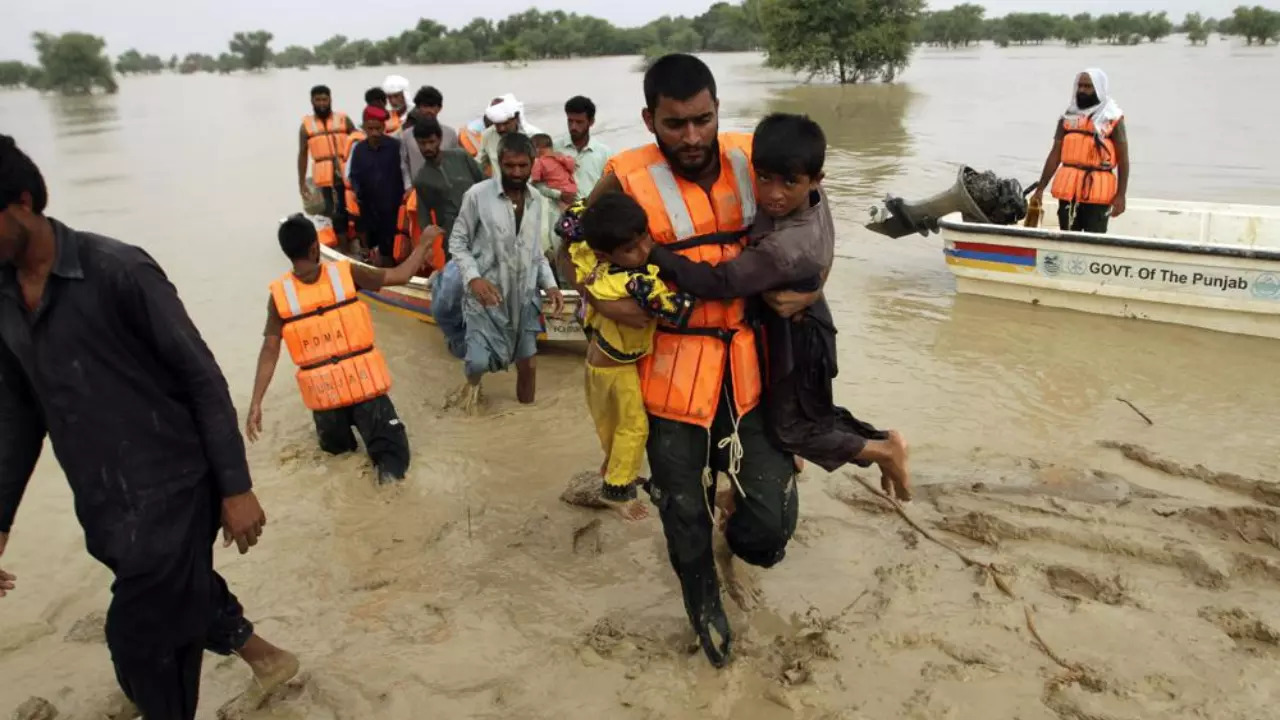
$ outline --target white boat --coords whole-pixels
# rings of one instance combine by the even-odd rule
[[[955,276],[958,292],[1026,302],[1080,311],[1193,326],[1231,333],[1280,339],[1280,207],[1132,199],[1121,216],[1112,220],[1107,234],[1057,231],[1056,202],[1047,198],[1041,228],[964,222],[958,214],[939,221],[946,262]]]
[[[431,310],[431,293],[428,277],[414,276],[408,285],[383,288],[377,291],[360,290],[360,297],[373,306],[433,324],[435,323]],[[542,317],[543,331],[539,336],[539,340],[555,342],[583,342],[585,338],[578,314],[581,298],[575,290],[564,290],[565,310],[558,316],[549,315],[549,306],[544,305],[544,312]],[[320,245],[322,259],[330,261],[347,260],[353,263],[370,267],[365,263],[345,255],[336,249]]]

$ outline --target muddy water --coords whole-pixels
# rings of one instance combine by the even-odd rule
[[[246,557],[221,552],[218,563],[265,635],[302,655],[306,676],[259,717],[328,718],[511,717],[706,718],[843,717],[1070,717],[1106,711],[1118,716],[1188,716],[1214,702],[1213,717],[1254,717],[1278,692],[1251,661],[1275,652],[1279,618],[1267,619],[1274,516],[1204,520],[1204,507],[1251,505],[1251,490],[1143,467],[1097,441],[1135,443],[1179,463],[1273,480],[1279,475],[1275,342],[956,295],[936,239],[885,240],[859,228],[868,204],[888,193],[920,197],[951,185],[959,162],[1031,180],[1037,174],[1074,71],[1087,64],[1104,66],[1130,122],[1133,197],[1280,203],[1280,152],[1264,124],[1277,113],[1278,51],[1219,43],[1193,50],[1177,39],[1143,48],[920,50],[901,86],[796,87],[749,55],[710,56],[720,84],[723,128],[746,129],[768,110],[804,111],[823,123],[831,143],[827,182],[842,235],[829,291],[841,330],[838,399],[912,439],[917,484],[934,486],[917,513],[974,541],[1000,545],[985,554],[1011,566],[1061,653],[1094,669],[1120,667],[1112,692],[1043,687],[1054,666],[1027,642],[1021,612],[937,546],[907,542],[894,518],[869,511],[845,478],[810,472],[804,478],[804,518],[786,564],[760,577],[765,600],[753,614],[733,613],[741,661],[721,674],[684,650],[689,638],[657,521],[626,527],[609,520],[573,539],[595,515],[555,500],[569,475],[600,460],[581,402],[581,355],[552,349],[541,357],[538,404],[517,407],[512,376],[488,380],[489,407],[482,418],[458,418],[437,409],[461,376],[433,328],[379,313],[379,338],[398,382],[393,394],[414,443],[415,463],[405,487],[376,492],[361,457],[326,458],[314,448],[310,423],[283,367],[268,398],[266,435],[249,455],[270,523],[264,543]],[[267,283],[285,267],[274,241],[274,222],[295,208],[295,136],[310,85],[325,82],[348,113],[385,71],[319,69],[249,76],[127,79],[117,97],[68,100],[23,93],[0,94],[0,121],[42,165],[59,219],[147,247],[167,269],[219,359],[243,411],[250,391]],[[64,480],[47,452],[30,486],[3,564],[22,578],[0,613],[0,713],[38,693],[73,717],[96,717],[114,686],[104,645],[64,639],[76,622],[106,606],[109,575],[85,556]],[[596,135],[618,149],[642,142],[640,78],[629,58],[529,65],[404,68],[407,77],[442,88],[447,122],[464,123],[494,95],[514,90],[543,130],[561,129],[559,106],[568,95],[586,93],[600,106]],[[237,662],[210,658],[204,677],[202,719],[239,691],[247,677]],[[1044,501],[964,489],[978,482],[1036,489],[1088,486]],[[1124,665],[1129,634],[1146,645],[1141,662]],[[1216,693],[1244,676],[1250,691],[1226,700]],[[1156,422],[1150,427],[1115,397],[1129,398]]]

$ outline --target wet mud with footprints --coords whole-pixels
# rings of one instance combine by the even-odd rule
[[[306,659],[298,677],[268,694],[255,693],[238,659],[209,657],[204,674],[217,700],[200,717],[227,719],[413,717],[413,707],[426,702],[442,717],[562,718],[564,688],[572,687],[575,714],[623,719],[823,720],[1009,718],[1032,720],[1120,720],[1161,717],[1255,720],[1280,697],[1272,666],[1280,654],[1280,509],[1270,503],[1269,482],[1184,464],[1133,445],[1105,448],[1121,458],[1106,471],[976,451],[949,475],[921,475],[913,502],[897,506],[877,492],[878,477],[807,472],[801,476],[802,515],[786,562],[767,572],[719,557],[741,582],[724,600],[734,630],[734,660],[723,672],[709,668],[687,625],[656,520],[625,524],[593,503],[591,472],[565,478],[563,501],[535,509],[457,487],[444,501],[406,488],[376,495],[332,484],[318,493],[356,508],[334,516],[333,565],[324,569],[327,606],[317,616],[290,614],[261,618],[260,627],[285,634],[305,633],[326,653]],[[104,654],[101,611],[78,614],[62,607],[7,634],[0,656],[36,643]],[[64,691],[27,698],[14,718],[129,718],[108,679],[74,692],[69,676]],[[1210,485],[1235,502],[1205,504],[1151,478],[1163,476]],[[355,664],[342,660],[345,647],[372,641],[383,649],[385,661]],[[357,546],[340,542],[350,532],[367,538]],[[301,557],[281,572],[304,571]]]

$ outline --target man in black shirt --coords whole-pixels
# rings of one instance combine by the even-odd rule
[[[398,139],[385,135],[385,122],[389,116],[386,110],[375,106],[368,106],[363,113],[363,127],[367,137],[353,146],[348,161],[349,183],[355,193],[361,212],[360,226],[365,235],[366,247],[379,250],[379,264],[389,267],[394,265],[393,255],[398,213],[405,191],[400,163],[400,147]]]
[[[267,519],[252,490],[245,453],[225,379],[161,268],[142,250],[102,236],[79,232],[43,215],[48,194],[39,170],[8,136],[0,135],[0,555],[47,434],[70,484],[89,553],[115,573],[105,632],[120,686],[148,720],[189,720],[195,716],[203,650],[238,655],[250,665],[261,688],[279,685],[297,673],[297,659],[260,638],[213,565],[212,545],[221,525],[225,547],[234,541],[242,554],[257,542]],[[0,596],[14,589],[16,578],[0,570]]]

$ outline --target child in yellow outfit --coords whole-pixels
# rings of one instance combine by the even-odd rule
[[[693,307],[693,296],[673,291],[657,277],[657,267],[646,263],[653,242],[647,231],[648,219],[642,207],[626,194],[612,193],[600,197],[590,208],[584,209],[580,202],[568,208],[556,231],[566,240],[578,282],[599,300],[635,299],[654,318],[643,328],[625,327],[589,309],[584,324],[590,339],[586,366],[585,397],[606,457],[602,470],[602,499],[629,520],[645,518],[648,509],[637,500],[636,485],[643,463],[648,431],[648,421],[635,362],[650,352],[657,319],[676,326],[685,326]]]

